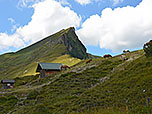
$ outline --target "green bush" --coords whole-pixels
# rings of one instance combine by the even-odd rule
[[[1,97],[0,98],[0,105],[4,104],[7,100],[7,98],[3,96]]]
[[[17,103],[18,99],[14,96],[10,96],[7,98],[7,102],[6,103],[13,106],[14,105]]]
[[[50,114],[47,107],[45,105],[41,104],[35,106],[33,111],[34,113],[35,114]]]
[[[3,112],[4,108],[3,106],[0,106],[0,112]]]
[[[145,52],[145,54],[148,58],[148,56],[152,56],[152,41],[147,42],[149,43],[144,44],[143,48]]]
[[[28,94],[27,99],[36,99],[36,98],[39,94],[39,92],[35,90],[33,91],[32,91]]]

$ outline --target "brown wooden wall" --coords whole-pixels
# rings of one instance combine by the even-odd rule
[[[49,71],[41,70],[40,73],[40,78],[46,77],[47,76],[51,74],[54,74],[61,71]]]
[[[60,71],[46,71],[45,74],[47,76],[50,74],[54,74]]]

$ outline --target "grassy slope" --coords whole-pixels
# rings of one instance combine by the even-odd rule
[[[39,56],[39,57],[34,54],[33,53],[36,52],[34,53],[38,52],[38,50],[34,50],[34,51],[32,54],[27,52],[28,53],[18,54],[19,53],[11,54],[12,55],[8,54],[2,55],[0,60],[1,64],[0,64],[2,71],[1,69],[0,75],[0,79],[6,78],[4,79],[10,78],[23,76],[28,75],[34,74],[36,70],[37,62],[49,62],[54,61],[55,58],[63,55],[61,55],[62,52],[60,51],[59,53],[60,48],[65,48],[61,45],[57,45],[55,49],[58,51],[54,51],[52,50],[48,52],[50,53],[41,53],[43,54]],[[39,58],[37,59],[32,57],[34,57],[35,56]]]
[[[34,75],[36,70],[37,62],[63,62],[63,64],[66,64],[70,66],[78,63],[80,60],[71,56],[76,56],[75,54],[79,55],[77,56],[79,57],[83,57],[83,53],[86,57],[85,48],[78,39],[75,33],[72,28],[67,28],[69,29],[62,30],[57,33],[50,36],[32,45],[20,50],[17,52],[13,53],[9,53],[1,55],[0,56],[0,79],[8,79],[16,77],[21,77],[29,75]],[[74,48],[71,52],[67,49],[69,45],[73,46],[73,42],[78,45],[76,46],[78,47]],[[60,38],[64,36],[65,36],[66,44],[64,44],[64,38]],[[63,61],[64,58],[66,58],[67,59]],[[73,60],[73,63],[70,61]],[[69,56],[69,53],[70,54],[72,55]],[[76,53],[77,52],[78,52],[80,53]]]
[[[85,61],[82,61],[70,70],[60,73],[55,76],[51,75],[48,77],[41,80],[37,80],[37,76],[33,77],[27,77],[17,79],[16,88],[10,91],[5,93],[5,97],[0,97],[0,108],[3,109],[2,112],[6,112],[10,111],[18,113],[22,112],[27,113],[39,114],[48,113],[60,114],[69,113],[75,114],[77,112],[86,114],[90,113],[93,114],[97,113],[114,114],[125,114],[130,113],[141,114],[145,113],[150,114],[152,110],[150,109],[152,108],[151,103],[147,101],[147,97],[152,101],[152,84],[151,86],[152,78],[152,57],[147,58],[143,55],[143,51],[136,51],[126,55],[131,59],[123,62],[119,57],[115,57],[111,59],[105,59],[101,58],[95,59],[89,64],[85,64]],[[15,103],[8,107],[9,101]],[[11,94],[11,96],[8,95]]]

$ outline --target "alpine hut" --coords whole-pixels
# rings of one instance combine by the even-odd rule
[[[60,63],[38,63],[38,65],[36,71],[37,72],[41,73],[40,74],[40,78],[42,78],[50,74],[54,74],[54,73],[62,71],[61,70],[61,68],[62,64]]]
[[[1,80],[1,82],[3,85],[3,89],[15,88],[14,87],[15,80]]]

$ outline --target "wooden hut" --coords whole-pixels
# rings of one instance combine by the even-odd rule
[[[15,80],[1,80],[2,85],[3,83],[3,88],[5,89],[14,88],[14,86]]]
[[[61,70],[61,68],[62,64],[60,63],[38,63],[38,65],[36,71],[37,72],[41,73],[40,74],[40,78],[42,78],[50,74],[54,74],[54,73],[62,71]]]

